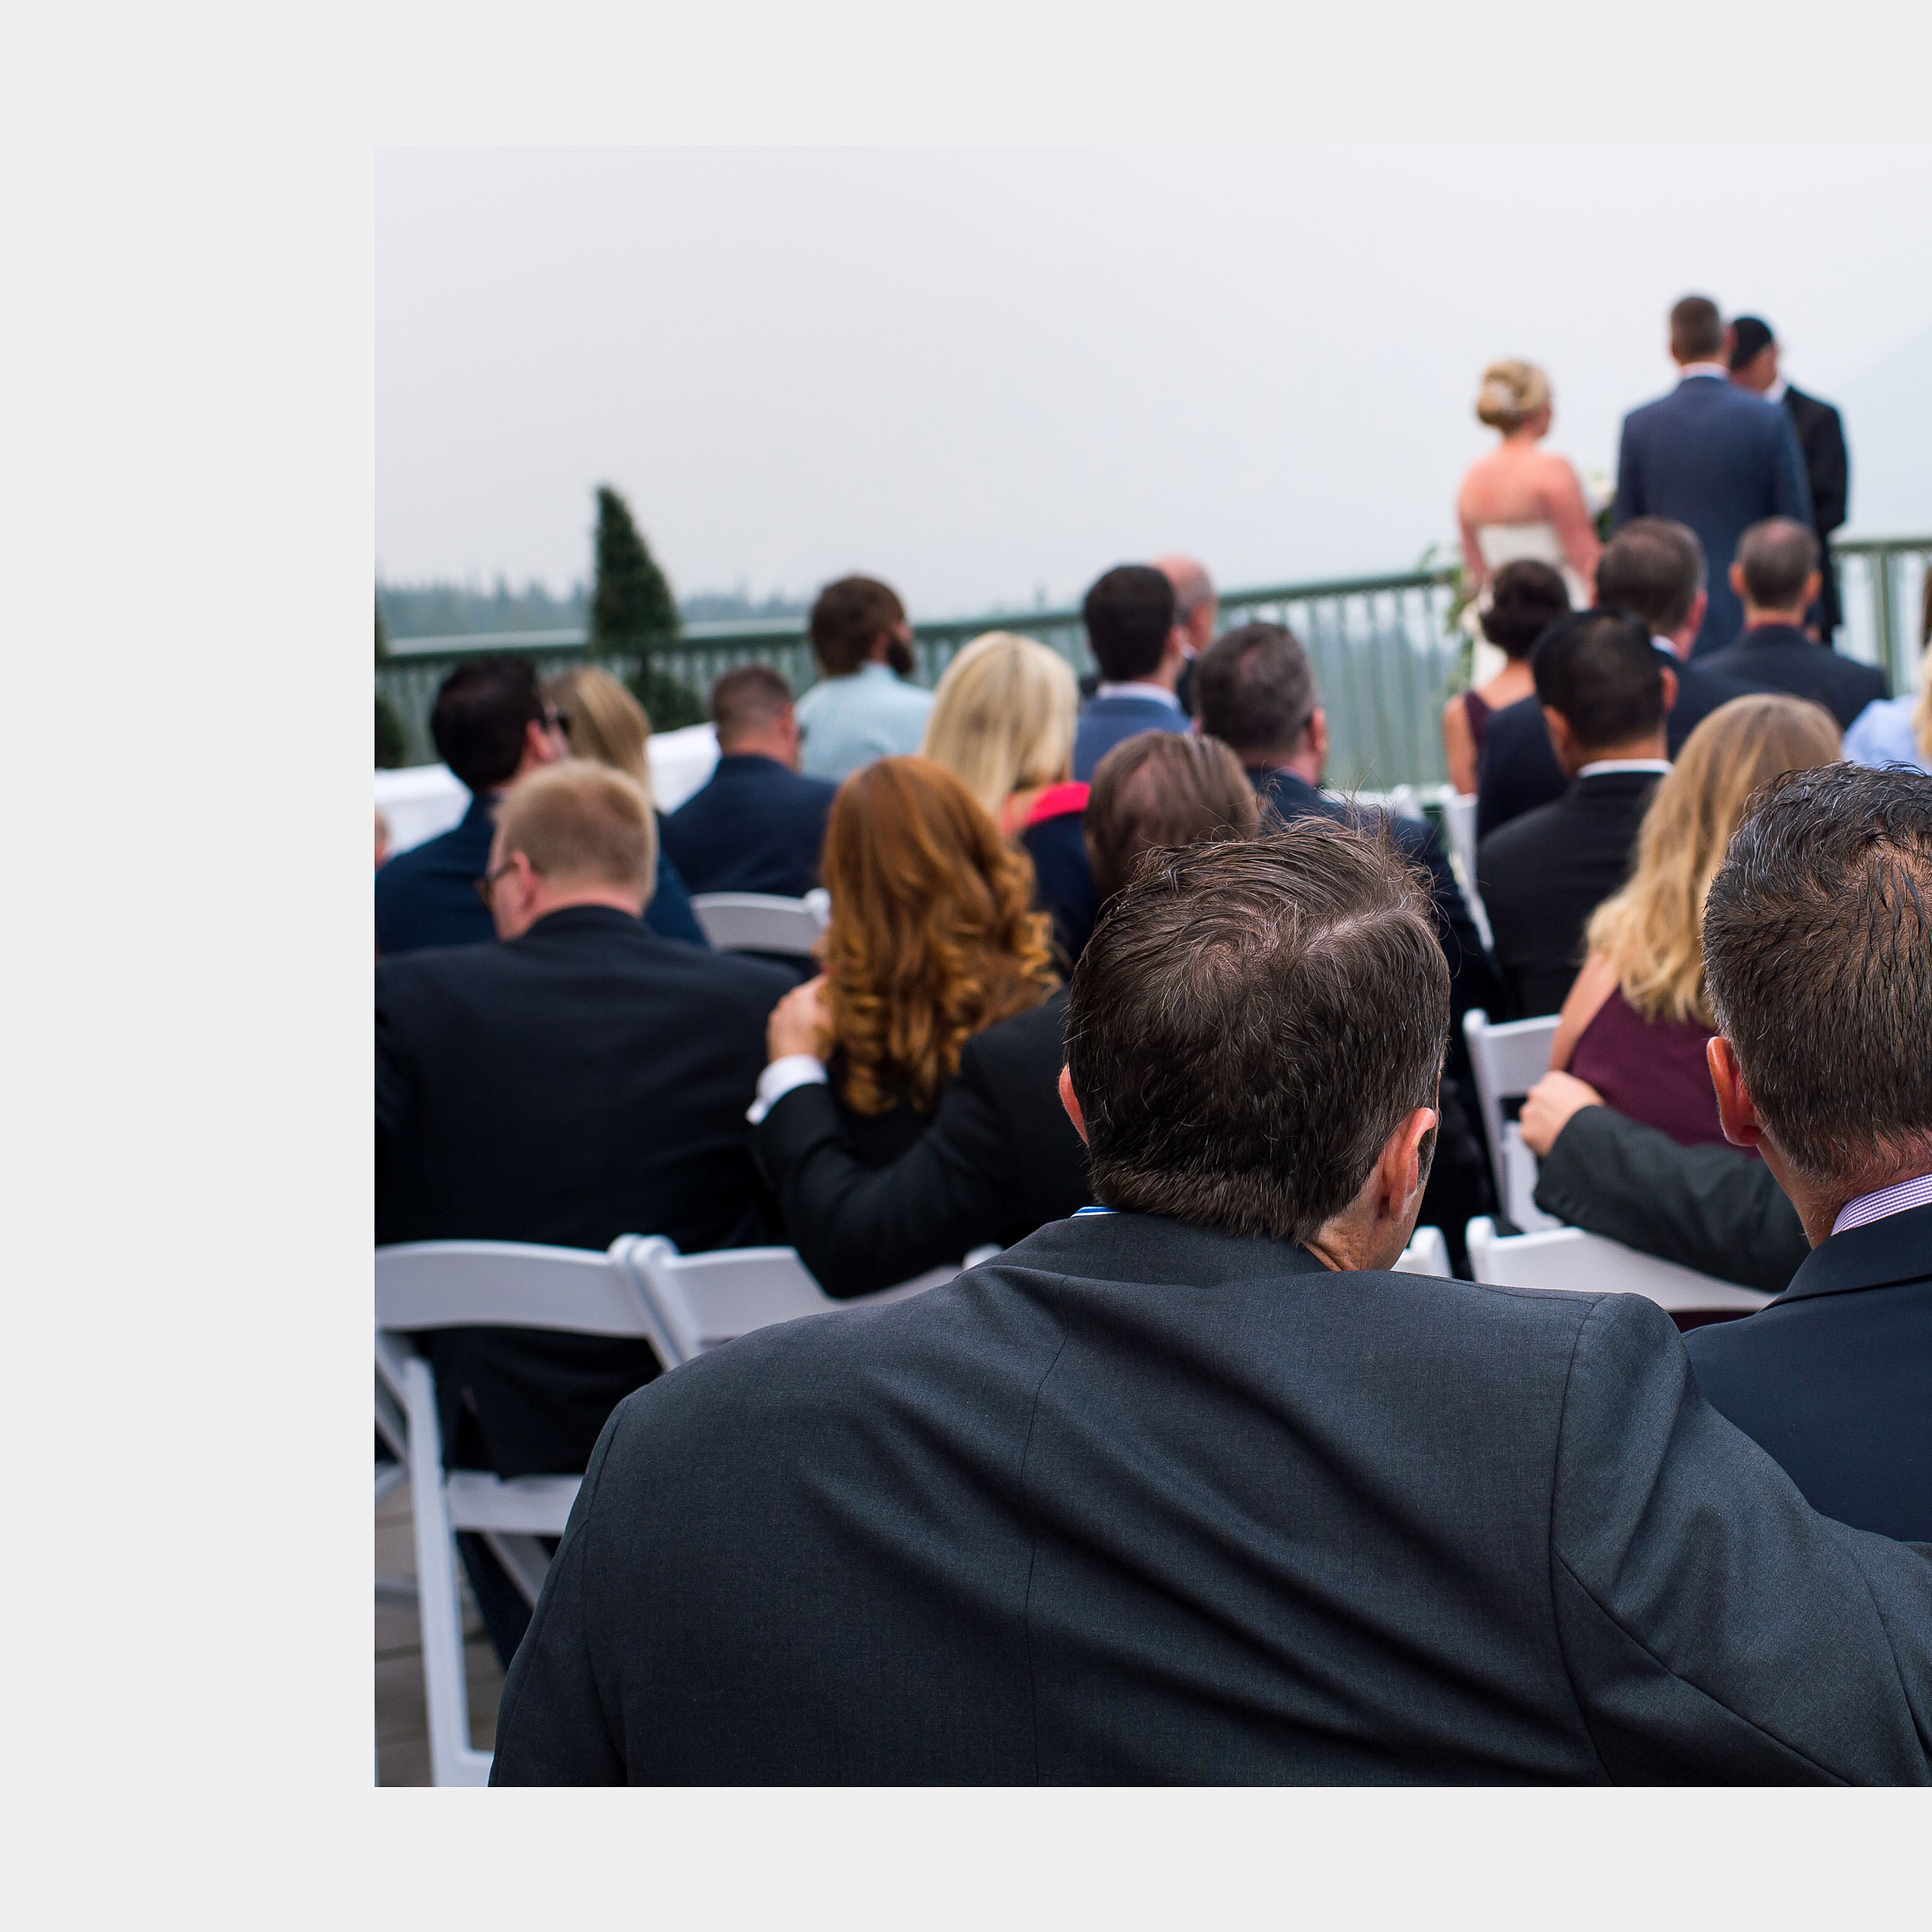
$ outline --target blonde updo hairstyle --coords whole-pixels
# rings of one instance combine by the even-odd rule
[[[1078,698],[1075,675],[1064,659],[1042,644],[1017,634],[997,631],[982,634],[961,649],[938,682],[920,754],[954,774],[996,823],[1010,795],[1061,782],[1069,777]]]
[[[1535,365],[1520,360],[1504,359],[1493,363],[1484,371],[1475,412],[1481,422],[1508,435],[1549,406],[1551,398],[1550,386],[1543,371]]]

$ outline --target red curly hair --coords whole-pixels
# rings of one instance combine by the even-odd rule
[[[881,758],[851,774],[840,786],[830,811],[821,870],[832,906],[823,948],[835,1077],[844,1102],[860,1114],[880,1115],[903,1100],[927,1112],[956,1070],[964,1041],[991,1023],[1038,1006],[1059,982],[1051,963],[1049,915],[1030,911],[1035,881],[1030,860],[1004,841],[992,818],[952,773],[924,758]]]

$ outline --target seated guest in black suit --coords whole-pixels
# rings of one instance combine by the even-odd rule
[[[388,958],[425,948],[469,944],[495,937],[489,913],[476,897],[473,881],[488,869],[496,804],[505,789],[517,780],[571,755],[561,716],[543,695],[534,669],[526,659],[506,657],[482,659],[460,666],[442,681],[432,710],[429,728],[438,756],[472,797],[463,819],[448,832],[390,857],[376,876],[375,919],[377,952]]]
[[[1088,782],[1100,758],[1124,738],[1148,728],[1182,733],[1189,724],[1175,691],[1192,649],[1191,635],[1179,620],[1174,586],[1161,571],[1148,566],[1128,564],[1109,571],[1090,588],[1082,606],[1089,646],[1101,673],[1095,694],[1080,708],[1074,751],[1072,778]]]
[[[1558,1220],[1718,1278],[1770,1294],[1782,1293],[1810,1251],[1798,1213],[1761,1161],[1729,1145],[1684,1147],[1662,1130],[1630,1118],[1604,1104],[1595,1089],[1567,1072],[1555,1072],[1537,1081],[1523,1103],[1520,1122],[1524,1140],[1540,1158],[1534,1196],[1537,1205]]]
[[[685,1251],[769,1240],[743,1118],[762,1060],[766,1016],[792,981],[776,968],[663,940],[640,921],[655,873],[654,814],[640,786],[610,768],[573,760],[525,778],[507,794],[480,884],[503,943],[423,951],[379,963],[376,977],[376,1239],[378,1244],[439,1238],[492,1238],[601,1250],[623,1233],[663,1233]],[[431,1340],[449,1460],[510,1475],[580,1471],[613,1404],[658,1371],[645,1344],[494,1329],[441,1331]],[[522,1599],[466,1545],[466,1557],[494,1638],[506,1660],[521,1632]]]
[[[712,685],[709,701],[721,755],[712,777],[698,792],[663,821],[664,844],[691,893],[748,892],[798,898],[818,884],[820,855],[835,785],[799,774],[800,737],[790,687],[779,673],[763,666],[750,664],[726,672]]]
[[[1291,632],[1280,625],[1254,622],[1219,638],[1198,662],[1195,683],[1200,729],[1235,749],[1264,803],[1287,822],[1311,817],[1359,824],[1368,814],[1319,790],[1329,752],[1326,718],[1306,654]],[[1456,1272],[1468,1272],[1463,1231],[1469,1218],[1491,1208],[1487,1158],[1473,1124],[1478,1117],[1462,1030],[1463,1015],[1475,1007],[1499,1015],[1506,997],[1435,831],[1424,822],[1389,817],[1389,835],[1414,863],[1427,869],[1437,934],[1451,973],[1452,1035],[1442,1103],[1443,1127],[1425,1209],[1429,1223],[1442,1227]]]
[[[1008,1247],[1044,1223],[1071,1214],[1091,1199],[1085,1151],[1057,1099],[1067,995],[1063,989],[1035,1010],[991,1026],[964,1041],[956,1077],[944,1088],[929,1131],[894,1161],[869,1168],[860,1158],[823,1076],[817,1014],[801,1000],[780,1004],[769,1023],[767,1049],[774,1066],[791,1059],[817,1076],[790,1088],[760,1120],[754,1151],[782,1206],[786,1233],[827,1294],[840,1297],[874,1293],[989,1243]],[[1178,848],[1211,838],[1252,836],[1260,817],[1257,802],[1232,752],[1218,743],[1187,734],[1146,732],[1118,745],[1099,766],[1083,818],[1094,878],[1107,895],[1119,889],[1151,848]]]
[[[1099,1210],[1051,1224],[952,1284],[899,1304],[768,1327],[700,1358],[626,1400],[601,1438],[501,1703],[492,1778],[499,1783],[860,1783],[1878,1781],[1932,1780],[1932,1560],[1815,1515],[1772,1460],[1700,1398],[1670,1318],[1637,1295],[1527,1294],[1389,1272],[1414,1226],[1437,1119],[1433,1103],[1449,1030],[1448,977],[1417,875],[1383,841],[1315,817],[1277,837],[1196,848],[1143,869],[1102,915],[1071,987],[1063,1100],[1089,1147]]]
[[[1721,1029],[1709,1054],[1724,1130],[1734,1143],[1756,1148],[1798,1211],[1813,1250],[1778,1301],[1746,1319],[1693,1332],[1686,1347],[1706,1397],[1783,1464],[1814,1509],[1854,1527],[1932,1544],[1932,777],[1841,764],[1789,776],[1771,788],[1738,832],[1709,896],[1704,940],[1710,999]]]
[[[1850,660],[1812,640],[1803,629],[1807,611],[1817,598],[1822,583],[1820,546],[1813,531],[1791,518],[1770,518],[1750,528],[1741,538],[1730,576],[1744,607],[1744,630],[1734,642],[1703,660],[1709,669],[1821,703],[1845,730],[1867,704],[1890,695],[1884,670]]]
[[[1584,931],[1591,913],[1628,878],[1642,816],[1659,777],[1668,771],[1664,719],[1675,693],[1675,673],[1662,663],[1641,621],[1620,612],[1599,610],[1575,614],[1552,627],[1535,648],[1532,666],[1550,740],[1571,785],[1562,799],[1538,808],[1484,838],[1478,848],[1478,888],[1490,919],[1496,958],[1519,1016],[1558,1012],[1583,962]]]
[[[1666,755],[1674,760],[1697,724],[1724,702],[1770,688],[1710,670],[1709,657],[1694,663],[1688,659],[1708,607],[1705,560],[1700,541],[1687,525],[1644,516],[1626,525],[1601,552],[1596,573],[1597,604],[1637,615],[1650,627],[1654,645],[1678,682],[1666,722]],[[1495,755],[1484,764],[1477,817],[1478,838],[1536,806],[1561,798],[1568,786],[1552,749],[1540,706],[1531,697],[1491,720]]]
[[[1024,848],[1035,869],[1036,908],[1051,915],[1063,964],[1070,971],[1091,928],[1097,903],[1080,827],[1088,787],[1070,779],[1077,700],[1075,675],[1062,657],[1034,640],[1007,632],[992,632],[974,639],[962,648],[939,680],[921,754],[953,772],[993,819],[1004,836]]]
[[[549,681],[545,689],[565,726],[571,756],[608,765],[630,776],[650,796],[651,791],[648,746],[651,730],[650,719],[636,696],[613,674],[598,666],[576,666]],[[688,888],[663,846],[664,816],[657,814],[658,846],[656,882],[644,915],[645,923],[661,937],[708,949],[709,943],[691,906]]]
[[[1034,884],[1028,860],[1001,839],[992,820],[952,773],[924,758],[896,757],[861,766],[839,786],[829,822],[822,866],[832,910],[821,948],[825,972],[789,993],[774,1024],[811,1048],[776,1057],[758,1080],[754,1124],[795,1084],[828,1081],[844,1132],[862,1165],[880,1167],[899,1158],[927,1131],[968,1040],[989,1025],[1041,1006],[1060,983],[1051,960],[1051,921],[1029,908]]]

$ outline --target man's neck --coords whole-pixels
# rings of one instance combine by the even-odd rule
[[[530,926],[555,912],[583,906],[597,906],[623,912],[632,918],[641,919],[648,899],[620,888],[593,884],[580,886],[558,886],[552,892],[546,892],[531,906]]]
[[[787,755],[788,748],[780,741],[752,737],[736,739],[728,744],[721,741],[719,747],[720,758],[754,756],[764,758],[790,768],[791,761]]]
[[[1680,380],[1693,377],[1709,377],[1729,382],[1729,371],[1721,361],[1708,359],[1699,359],[1678,364]]]
[[[1767,1133],[1757,1143],[1765,1164],[1798,1212],[1810,1245],[1816,1248],[1832,1236],[1835,1223],[1847,1206],[1871,1195],[1925,1174],[1932,1160],[1922,1146],[1914,1158],[1874,1168],[1852,1180],[1830,1180],[1810,1176],[1795,1168]]]
[[[1802,629],[1804,615],[1804,611],[1772,611],[1759,608],[1747,603],[1745,606],[1744,629],[1747,631],[1769,628]]]
[[[1281,771],[1291,774],[1314,789],[1319,789],[1323,772],[1322,762],[1304,748],[1291,751],[1243,754],[1243,763],[1246,769],[1269,773]]]
[[[1667,743],[1663,734],[1623,746],[1589,749],[1579,753],[1571,776],[1577,779],[1594,768],[1611,764],[1661,764],[1667,761]]]

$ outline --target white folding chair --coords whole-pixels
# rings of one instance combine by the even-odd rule
[[[1466,1236],[1472,1272],[1478,1282],[1512,1287],[1596,1293],[1626,1293],[1644,1296],[1672,1314],[1749,1314],[1770,1301],[1772,1296],[1711,1277],[1581,1229],[1567,1226],[1507,1237],[1498,1235],[1489,1217],[1470,1220]]]
[[[375,1251],[375,1342],[380,1426],[385,1393],[401,1411],[411,1495],[432,1775],[436,1785],[487,1783],[492,1755],[472,1747],[460,1623],[455,1532],[478,1531],[533,1604],[549,1561],[537,1537],[561,1536],[581,1481],[577,1475],[500,1478],[488,1473],[444,1470],[435,1378],[429,1364],[408,1343],[411,1332],[454,1327],[505,1326],[648,1340],[667,1365],[672,1358],[626,1261],[637,1236],[621,1237],[607,1253],[491,1241],[445,1241],[383,1247]]]
[[[1476,826],[1477,798],[1449,791],[1439,801],[1450,862],[1472,920],[1486,948],[1494,946],[1493,935],[1477,884],[1477,849]]]
[[[640,1241],[629,1252],[628,1263],[652,1312],[669,1364],[680,1364],[754,1330],[835,1309],[879,1305],[903,1300],[950,1281],[962,1266],[941,1266],[872,1295],[841,1300],[827,1297],[792,1247],[774,1246],[682,1255],[667,1238],[652,1236]],[[974,1251],[961,1266],[971,1266],[998,1251],[989,1247]]]
[[[693,896],[691,903],[694,914],[712,945],[718,949],[811,956],[829,921],[829,896],[820,888],[798,899],[751,893],[718,893]]]
[[[1433,1226],[1417,1227],[1409,1244],[1394,1265],[1394,1271],[1447,1279],[1452,1274],[1445,1236],[1441,1229]]]
[[[1555,1014],[1494,1026],[1479,1008],[1465,1015],[1465,1032],[1479,1100],[1483,1128],[1503,1212],[1518,1228],[1527,1232],[1554,1229],[1562,1224],[1536,1207],[1532,1196],[1538,1165],[1515,1123],[1503,1120],[1503,1103],[1523,1097],[1549,1069],[1549,1054],[1559,1021]]]

